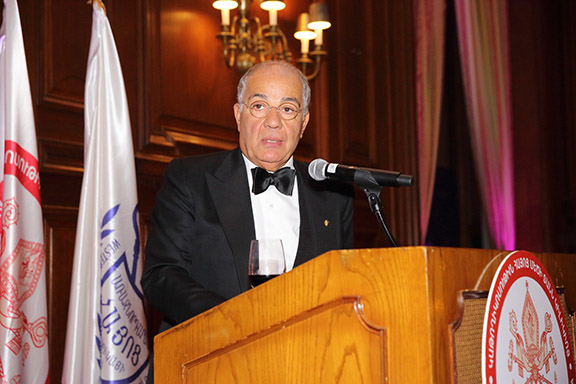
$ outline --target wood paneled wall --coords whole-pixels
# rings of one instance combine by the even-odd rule
[[[327,133],[330,138],[327,156],[330,160],[354,165],[396,170],[416,176],[416,145],[414,57],[414,26],[412,1],[364,1],[360,7],[356,2],[340,1],[331,3],[331,9],[335,15],[335,30],[329,41],[328,82],[328,114],[322,117],[331,125]],[[383,189],[381,197],[385,214],[393,233],[401,245],[417,245],[419,240],[417,187],[398,189]],[[356,239],[358,246],[390,246],[382,231],[377,228],[362,191],[357,190]]]
[[[224,65],[217,35],[219,16],[211,6],[212,1],[166,0],[108,0],[106,4],[124,73],[134,140],[143,239],[148,231],[147,224],[165,166],[171,158],[231,148],[237,144],[237,134],[232,111],[238,74]],[[414,27],[412,1],[329,1],[333,26],[326,34],[329,55],[320,75],[312,84],[311,121],[296,156],[307,161],[320,156],[334,162],[400,171],[417,176],[416,155],[417,149],[414,92]],[[83,167],[83,93],[91,28],[92,8],[83,1],[57,0],[20,0],[19,3],[35,109],[41,170],[45,236],[48,255],[49,330],[51,355],[50,381],[59,382],[61,376],[76,225]],[[529,96],[521,90],[548,69],[561,68],[567,85],[562,88],[561,107],[540,108],[540,112],[549,117],[529,126],[535,145],[539,144],[538,137],[549,139],[560,131],[561,143],[556,139],[542,151],[516,156],[517,162],[533,158],[529,165],[537,170],[538,202],[531,201],[529,189],[520,195],[520,220],[527,220],[525,207],[537,204],[538,234],[545,233],[545,238],[540,244],[548,251],[567,251],[568,237],[555,234],[573,230],[575,199],[575,183],[573,175],[576,160],[573,149],[576,143],[574,105],[574,76],[570,69],[576,57],[571,39],[562,40],[563,47],[550,57],[544,49],[550,40],[563,35],[574,36],[573,7],[569,0],[562,0],[566,30],[556,30],[553,22],[541,24],[551,35],[530,37],[541,41],[542,62],[567,59],[561,55],[568,51],[568,60],[551,67],[525,62],[512,65],[513,70],[533,71],[515,79],[514,85],[524,101],[514,107],[521,112]],[[416,245],[419,237],[417,188],[384,189],[381,196],[385,216],[400,245]],[[355,238],[357,247],[377,247],[389,245],[368,207],[364,193],[358,190]],[[297,14],[307,8],[309,0],[290,0],[279,16],[281,28],[292,32]],[[510,27],[530,32],[529,14],[523,1],[508,1],[523,9]],[[564,177],[559,183],[549,172],[558,164]],[[551,219],[563,212],[560,204],[573,204],[560,222]],[[155,332],[157,317],[151,311],[149,332]],[[512,33],[512,42],[530,44],[523,37]],[[516,140],[525,143],[521,126],[516,128]],[[553,248],[555,238],[565,242],[564,249]],[[518,49],[516,53],[529,57],[529,49]],[[469,210],[479,210],[478,206],[469,206],[463,201],[461,206]],[[563,118],[560,122],[549,115],[562,112]],[[548,5],[547,0],[533,0],[532,4]],[[525,172],[520,180],[534,180]],[[564,197],[552,204],[545,199]],[[562,12],[552,12],[552,17],[562,16]]]

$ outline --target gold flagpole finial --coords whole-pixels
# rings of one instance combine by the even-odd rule
[[[102,0],[88,0],[88,4],[93,5],[91,4],[96,3],[104,12],[106,15],[106,8]]]

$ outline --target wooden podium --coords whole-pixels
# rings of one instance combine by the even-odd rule
[[[455,370],[452,326],[460,320],[463,310],[461,290],[488,290],[493,276],[504,257],[510,253],[492,250],[422,247],[367,249],[329,252],[155,337],[155,383],[244,383],[248,384],[357,383],[454,383]],[[556,285],[566,287],[567,307],[576,309],[576,255],[556,254],[536,254],[546,268]]]

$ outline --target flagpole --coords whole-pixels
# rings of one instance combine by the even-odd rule
[[[89,0],[88,3],[88,4],[93,5],[93,3],[95,3],[103,10],[105,15],[107,14],[105,4],[100,0]]]

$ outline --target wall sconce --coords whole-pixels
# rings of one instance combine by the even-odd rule
[[[292,54],[289,49],[286,37],[282,30],[277,26],[277,12],[285,8],[284,0],[261,0],[260,7],[269,13],[269,24],[263,26],[258,17],[251,18],[249,12],[252,0],[217,0],[213,2],[213,7],[221,11],[221,29],[217,37],[222,40],[225,63],[229,68],[235,66],[240,73],[244,73],[258,61],[275,60],[292,61]],[[314,2],[310,5],[308,13],[303,13],[299,16],[296,31],[293,36],[301,42],[301,57],[296,61],[299,68],[310,80],[318,75],[322,58],[327,55],[327,51],[323,48],[323,30],[330,27],[327,4]],[[230,10],[239,8],[240,13],[230,20]],[[314,49],[310,51],[310,40],[314,40]]]

